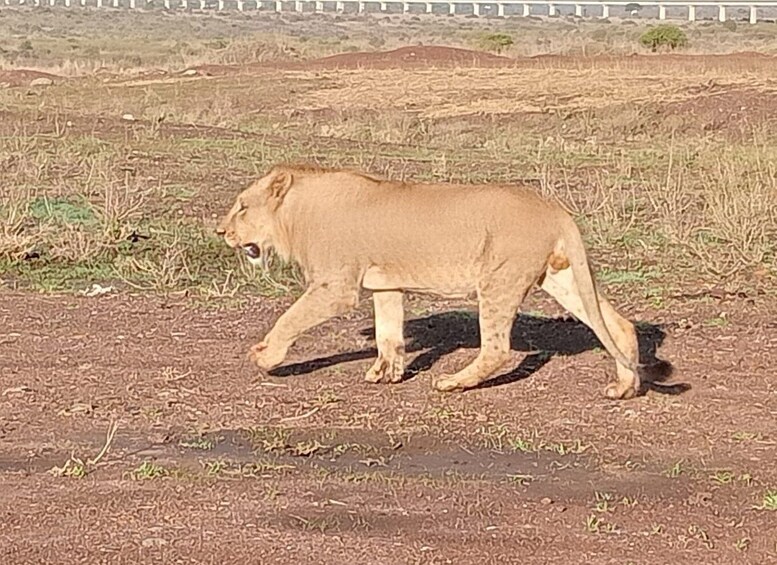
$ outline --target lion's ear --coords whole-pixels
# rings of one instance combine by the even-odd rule
[[[287,171],[279,171],[271,181],[268,190],[269,190],[270,198],[274,203],[276,207],[281,204],[293,182],[293,177],[291,173]]]

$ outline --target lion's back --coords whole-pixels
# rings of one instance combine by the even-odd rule
[[[564,212],[554,203],[546,200],[528,187],[490,184],[470,185],[462,184],[408,183],[386,180],[349,171],[311,171],[301,174],[295,181],[296,188],[294,221],[305,243],[308,261],[336,268],[345,260],[362,266],[375,263],[395,264],[398,268],[417,269],[422,264],[426,268],[449,270],[477,263],[488,240],[505,255],[539,251],[553,247]]]

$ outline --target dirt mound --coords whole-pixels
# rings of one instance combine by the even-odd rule
[[[777,56],[749,51],[714,54],[661,53],[656,54],[634,53],[626,55],[620,54],[574,55],[562,54],[542,54],[511,59],[515,67],[526,68],[567,68],[578,69],[606,67],[645,68],[651,69],[658,65],[670,64],[683,66],[695,73],[699,68],[710,69],[729,69],[739,71],[762,70],[765,65],[777,67]]]
[[[732,67],[742,70],[751,67],[762,67],[764,63],[777,63],[777,56],[754,52],[741,52],[711,55],[677,54],[645,54],[588,56],[545,54],[531,56],[507,57],[460,48],[441,46],[414,46],[379,52],[362,52],[342,53],[314,60],[283,64],[284,68],[291,66],[320,69],[345,68],[390,68],[455,66],[537,68],[549,66],[569,67],[578,68],[581,64],[602,65],[611,65],[615,63],[640,64],[652,66],[658,63],[686,63],[693,66],[700,65],[712,67]]]
[[[355,52],[338,54],[305,62],[300,62],[299,66],[306,68],[324,69],[343,68],[341,69],[370,68],[376,69],[404,67],[447,66],[506,67],[515,64],[512,59],[487,53],[459,48],[440,46],[414,46],[379,52]]]
[[[347,52],[316,59],[291,61],[285,60],[233,65],[229,64],[206,64],[189,67],[177,74],[185,76],[229,76],[247,72],[270,69],[291,70],[373,69],[440,67],[507,67],[516,65],[517,60],[487,53],[460,48],[441,46],[413,46],[378,52]]]
[[[684,64],[694,69],[729,69],[739,71],[755,71],[761,69],[768,65],[774,68],[777,63],[777,57],[767,54],[752,52],[736,52],[721,54],[690,54],[668,53],[656,55],[645,54],[633,55],[629,57],[632,61],[647,65],[664,64]]]
[[[736,135],[748,135],[755,129],[773,127],[777,119],[777,91],[762,88],[719,85],[711,82],[701,87],[689,89],[689,93],[695,95],[687,100],[670,103],[663,106],[660,113],[665,117],[676,116],[682,120],[684,129],[728,133]]]
[[[468,67],[489,68],[500,67],[523,68],[573,68],[624,65],[631,67],[651,67],[663,63],[684,64],[695,70],[700,65],[706,68],[729,68],[739,70],[761,69],[766,64],[774,64],[777,69],[777,56],[753,52],[747,52],[713,55],[663,54],[601,55],[591,56],[544,54],[532,56],[507,57],[461,48],[433,45],[404,47],[389,51],[341,53],[317,59],[289,61],[285,60],[233,65],[229,64],[206,64],[190,67],[179,73],[185,76],[229,76],[243,73],[270,69],[289,70],[379,69],[439,67]]]
[[[57,76],[46,72],[25,69],[16,69],[12,70],[0,70],[0,85],[7,87],[11,87],[30,86],[32,82],[38,79],[47,79],[56,82],[61,78]]]

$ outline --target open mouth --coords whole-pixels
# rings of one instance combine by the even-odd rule
[[[254,259],[258,259],[262,256],[261,250],[258,245],[251,243],[252,244],[243,245],[242,248],[244,252],[249,258]]]

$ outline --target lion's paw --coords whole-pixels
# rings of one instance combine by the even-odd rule
[[[636,390],[632,387],[625,388],[619,383],[609,383],[605,389],[605,395],[608,399],[615,400],[623,400],[630,399],[636,396]]]
[[[262,369],[266,370],[270,370],[280,365],[286,357],[286,350],[277,348],[270,347],[266,342],[262,341],[251,348],[248,354],[250,361]]]
[[[456,391],[463,390],[461,383],[455,376],[447,375],[443,375],[434,382],[434,386],[438,391],[443,392],[451,392]]]
[[[372,383],[398,383],[402,381],[404,374],[404,363],[401,358],[390,361],[380,356],[373,365],[367,372],[365,376],[365,381]]]

